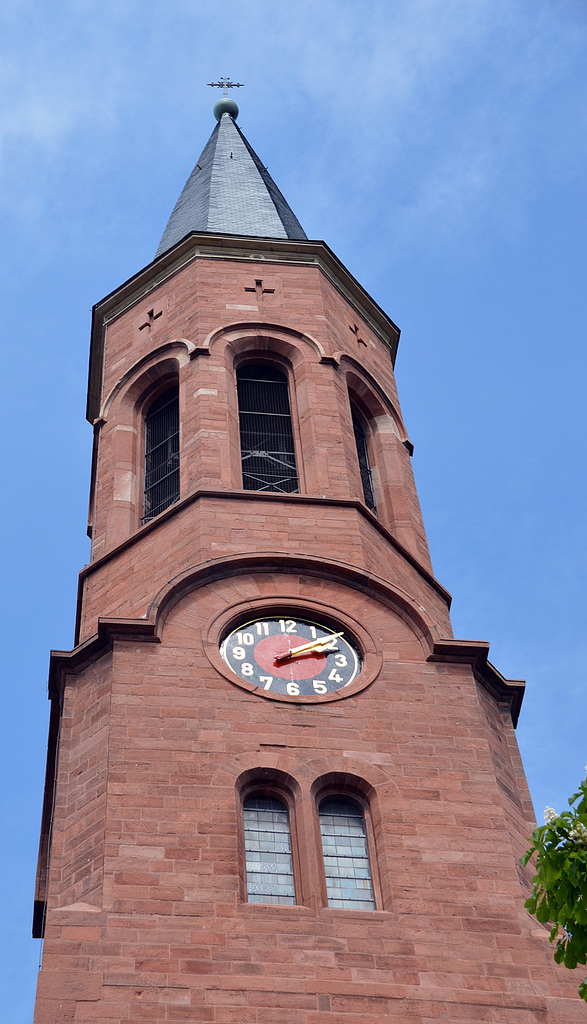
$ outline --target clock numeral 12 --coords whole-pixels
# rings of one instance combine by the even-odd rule
[[[292,633],[297,633],[296,627],[297,625],[295,620],[287,620],[279,619],[280,624],[281,632]]]

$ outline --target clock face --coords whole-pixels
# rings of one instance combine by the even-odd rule
[[[361,657],[353,643],[339,630],[309,620],[287,617],[284,612],[283,617],[255,619],[239,625],[225,638],[220,647],[220,653],[225,662],[236,675],[264,691],[296,697],[321,696],[343,688],[353,682],[361,668]]]

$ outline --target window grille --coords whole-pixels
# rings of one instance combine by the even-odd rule
[[[280,801],[270,798],[256,797],[245,800],[243,807],[245,838],[247,889],[247,900],[254,903],[295,904],[295,895],[288,810]]]
[[[320,803],[319,816],[322,841],[328,903],[329,907],[372,910],[375,906],[363,811],[357,804],[347,798],[329,798]]]
[[[164,393],[151,405],[145,417],[145,461],[144,506],[143,522],[150,520],[179,499],[180,494],[179,465],[179,388],[175,386]]]
[[[255,364],[246,366],[237,371],[237,383],[243,481],[243,488],[248,490],[294,493],[299,491],[292,426],[288,383],[286,375],[278,369],[264,365]]]
[[[372,482],[372,475],[369,463],[368,454],[366,433],[361,423],[353,413],[352,419],[359,466],[364,498],[365,503],[371,511],[376,512],[376,506]]]

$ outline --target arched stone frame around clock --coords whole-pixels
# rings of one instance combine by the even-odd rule
[[[431,612],[389,581],[375,574],[337,560],[302,554],[291,555],[269,551],[252,554],[234,554],[217,558],[202,565],[187,568],[165,583],[153,599],[142,622],[150,624],[157,642],[162,640],[166,619],[172,609],[187,593],[224,578],[261,573],[298,573],[332,581],[383,602],[405,622],[421,649],[423,661],[430,656],[441,633],[437,620]],[[428,582],[435,587],[440,604],[446,611],[446,627],[450,631],[448,612],[451,597],[431,576]],[[243,608],[252,609],[257,599],[242,602]],[[283,606],[284,596],[275,594],[275,604]],[[258,599],[264,608],[272,599]],[[302,605],[304,601],[296,596],[293,602]],[[315,602],[308,602],[314,611],[319,605]],[[381,654],[380,648],[375,644],[376,651]]]
[[[376,642],[368,630],[346,612],[333,612],[331,606],[321,601],[313,601],[293,595],[282,594],[274,597],[243,601],[215,616],[203,632],[203,646],[208,659],[216,670],[230,683],[266,699],[297,704],[311,704],[332,702],[350,697],[362,691],[376,679],[382,667],[382,654]],[[244,617],[253,618],[279,614],[285,608],[301,618],[315,620],[326,625],[341,627],[351,638],[360,651],[362,659],[362,668],[356,679],[343,688],[324,695],[306,696],[295,696],[267,691],[233,673],[221,656],[219,649],[223,639]]]

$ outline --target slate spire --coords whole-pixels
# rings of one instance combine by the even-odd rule
[[[279,189],[235,122],[239,109],[234,101],[224,98],[216,104],[215,112],[219,119],[172,212],[157,250],[156,258],[166,252],[190,232],[199,231],[260,237],[307,239],[306,234]]]

